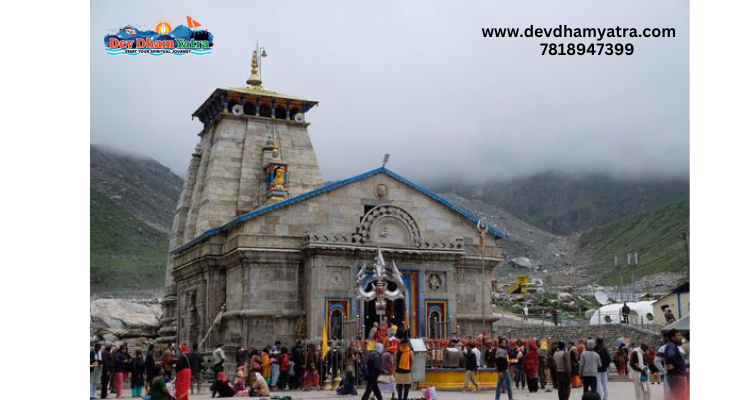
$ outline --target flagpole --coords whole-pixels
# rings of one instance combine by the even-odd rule
[[[482,290],[482,328],[483,336],[486,331],[485,302],[486,304],[485,295],[485,286],[486,282],[484,282],[485,275],[484,258],[484,243],[482,243],[480,247],[481,268],[482,274],[482,280],[481,284]]]
[[[226,304],[223,304],[219,312],[211,325],[207,331],[207,332],[203,339],[199,342],[198,346],[200,349],[200,347],[206,340],[211,332],[213,328],[217,323],[218,321],[220,324],[221,317],[223,313],[225,310]]]
[[[479,243],[481,266],[481,271],[482,305],[482,325],[483,335],[486,330],[485,302],[485,285],[484,278],[485,280],[484,259],[484,246],[485,236],[486,224],[479,220],[477,226],[479,233]]]
[[[484,346],[483,346],[486,333],[486,314],[485,305],[486,301],[485,296],[485,284],[486,286],[485,278],[484,245],[485,243],[487,226],[485,222],[484,225],[480,219],[477,225],[479,232],[479,238],[481,273],[481,281],[480,283],[482,291],[482,339],[482,352],[484,352]]]

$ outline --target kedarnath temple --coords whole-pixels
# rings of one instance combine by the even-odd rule
[[[383,319],[408,329],[412,336],[428,337],[445,336],[444,329],[460,330],[463,335],[481,335],[484,322],[491,325],[490,269],[502,259],[501,232],[488,226],[480,236],[477,218],[428,190],[383,166],[324,186],[305,117],[318,102],[268,90],[262,86],[255,53],[246,87],[216,89],[193,114],[203,124],[177,208],[170,240],[170,253],[166,275],[165,315],[161,335],[177,342],[196,343],[207,335],[206,349],[223,342],[229,355],[239,346],[261,346],[279,340],[290,346],[297,338],[319,337],[326,326],[328,338],[341,339],[366,335],[376,320]],[[376,310],[375,301],[365,301],[359,292],[372,289],[373,282],[360,282],[362,267],[371,266],[380,250],[387,265],[397,265],[402,281],[402,297],[385,303],[384,310]]]

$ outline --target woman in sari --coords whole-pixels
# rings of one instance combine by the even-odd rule
[[[180,353],[176,363],[176,368],[177,376],[175,386],[175,395],[177,400],[188,400],[189,391],[192,374],[188,357],[189,347],[185,344],[179,344]]]
[[[317,369],[314,363],[310,363],[305,370],[304,375],[303,386],[303,390],[317,389],[320,388],[319,383],[320,377],[318,373]]]
[[[266,346],[262,351],[260,356],[262,371],[261,370],[262,375],[266,381],[267,384],[270,383],[271,375],[271,363],[269,354],[269,350]]]

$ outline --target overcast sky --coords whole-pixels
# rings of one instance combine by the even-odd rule
[[[689,172],[689,4],[686,0],[570,1],[380,1],[376,2],[326,1],[175,1],[170,3],[132,0],[127,2],[91,2],[91,142],[154,158],[183,177],[202,125],[189,117],[216,87],[244,87],[257,39],[270,55],[263,60],[263,86],[274,91],[318,100],[321,104],[308,113],[309,130],[325,180],[341,179],[379,166],[384,153],[391,153],[390,168],[408,178],[429,181],[440,179],[498,180],[552,170],[577,173],[601,172],[624,177],[687,177]],[[132,24],[150,29],[159,18],[185,25],[187,14],[214,34],[214,51],[208,56],[107,56],[102,40],[109,30]],[[482,27],[554,28],[562,24],[573,28],[675,28],[676,38],[605,38],[601,43],[633,43],[635,51],[632,56],[542,56],[540,43],[591,43],[589,38],[483,38]]]

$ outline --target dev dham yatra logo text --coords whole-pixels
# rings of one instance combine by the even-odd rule
[[[138,55],[145,54],[156,56],[167,54],[180,55],[190,54],[195,55],[205,55],[210,54],[213,46],[213,35],[205,29],[199,31],[200,24],[188,16],[187,20],[188,26],[180,25],[173,28],[173,23],[165,19],[156,21],[151,30],[141,31],[135,27],[144,25],[128,25],[123,28],[114,29],[111,33],[106,35],[104,41],[106,50],[109,55]]]

